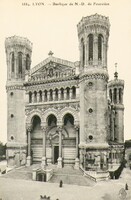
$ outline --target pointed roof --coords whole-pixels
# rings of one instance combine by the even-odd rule
[[[44,60],[37,65],[31,69],[31,75],[32,75],[38,71],[49,63],[51,62],[56,63],[62,66],[66,66],[70,68],[75,69],[75,62],[73,62],[65,60],[51,56],[50,56]]]

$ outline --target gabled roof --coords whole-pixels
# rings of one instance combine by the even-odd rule
[[[71,70],[75,69],[75,64],[76,63],[72,62],[58,58],[51,56],[48,57],[48,58],[44,60],[40,63],[31,69],[31,75],[38,74],[44,70],[47,66],[48,64],[52,63],[52,67],[55,66],[56,66],[64,70]]]

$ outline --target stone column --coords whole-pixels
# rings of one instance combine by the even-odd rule
[[[18,67],[16,67],[17,65],[17,54],[14,50],[14,68],[15,78],[19,77],[18,76]],[[8,69],[10,70],[9,67]]]
[[[85,66],[87,66],[88,62],[88,38],[86,38],[85,43]]]
[[[80,58],[80,67],[81,69],[83,62],[82,64],[83,54],[82,47],[81,40],[79,40],[79,46]]]
[[[62,168],[62,127],[60,127],[62,126],[58,127],[59,139],[59,153],[58,164],[58,168]]]
[[[84,152],[84,160],[83,167],[86,172],[86,151],[85,148],[83,154]]]
[[[119,89],[117,87],[117,104],[119,104]]]
[[[121,91],[121,104],[123,104],[123,88]]]
[[[27,132],[28,144],[27,158],[26,161],[26,166],[30,166],[31,164],[31,159],[32,161],[31,154],[31,126],[27,128]]]
[[[111,167],[113,167],[113,151],[111,149]]]
[[[112,110],[111,119],[111,140],[114,141],[114,112]]]
[[[102,61],[101,59],[102,63],[102,66],[106,67],[105,66],[105,42],[103,40],[105,39],[102,39]]]
[[[67,91],[68,90],[64,89],[64,100],[68,99],[67,98]]]
[[[41,126],[41,128],[43,132],[43,145],[42,158],[42,162],[41,165],[43,169],[46,165],[46,141],[47,127],[45,126]]]
[[[42,91],[42,102],[46,101],[45,100],[45,93],[46,92]]]
[[[97,33],[95,36],[94,34],[94,38],[93,49],[93,65],[97,66],[98,64],[98,38]]]
[[[56,97],[56,92],[57,91],[53,90],[53,95],[52,93],[53,101],[55,101]]]
[[[76,136],[76,155],[75,164],[74,168],[77,169],[79,169],[79,160],[78,156],[79,150],[78,146],[79,144],[79,134],[78,136],[79,132],[79,127],[77,126],[75,126]]]
[[[40,102],[40,94],[41,93],[37,92],[37,103]]]
[[[58,90],[58,101],[62,100],[61,99],[61,90]]]
[[[72,99],[72,95],[73,93],[72,88],[70,88],[69,95],[69,99]]]
[[[32,103],[34,103],[35,102],[34,97],[34,92],[32,92]]]
[[[51,100],[50,99],[50,91],[47,91],[47,101]]]

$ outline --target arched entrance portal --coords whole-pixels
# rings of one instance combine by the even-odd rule
[[[62,140],[63,146],[62,154],[63,156],[63,160],[64,164],[73,164],[75,163],[76,153],[76,131],[74,125],[74,118],[72,114],[68,113],[63,116],[63,128],[66,134],[64,138],[63,136],[63,142]]]
[[[32,119],[32,125],[31,140],[31,151],[32,163],[34,163],[41,162],[42,154],[42,146],[43,142],[42,135],[41,124],[41,120],[39,116],[35,115]]]

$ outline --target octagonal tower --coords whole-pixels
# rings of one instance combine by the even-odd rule
[[[9,166],[14,165],[18,166],[22,164],[25,164],[26,152],[26,140],[25,119],[25,105],[24,101],[25,97],[25,89],[23,84],[25,79],[25,73],[30,70],[31,59],[32,49],[32,43],[26,38],[21,37],[17,36],[13,36],[13,37],[6,38],[5,43],[6,56],[7,68],[7,81],[6,85],[7,97],[7,158],[8,164]],[[24,159],[20,159],[20,157],[22,158]]]
[[[90,163],[93,158],[93,165],[97,164],[102,168],[106,166],[107,153],[108,145],[107,136],[108,124],[107,115],[108,111],[107,92],[108,73],[107,70],[107,53],[109,33],[110,23],[109,25],[109,20],[107,17],[96,14],[86,17],[82,18],[82,19],[77,26],[78,30],[78,34],[80,51],[80,114],[81,118],[80,123],[80,144],[79,146],[81,150],[81,164],[83,161],[87,164],[84,166],[90,167]]]

